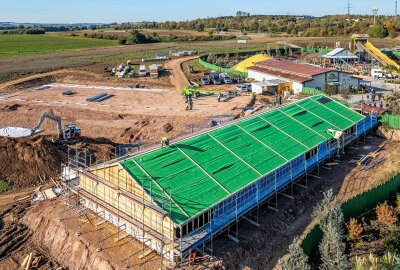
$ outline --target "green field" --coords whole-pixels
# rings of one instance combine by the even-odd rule
[[[27,55],[45,54],[47,53],[81,49],[88,48],[118,45],[118,41],[114,40],[108,40],[87,38],[80,36],[71,36],[52,33],[53,34],[37,35],[0,35],[0,57],[12,56]]]

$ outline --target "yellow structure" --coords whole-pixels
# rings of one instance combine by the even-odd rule
[[[173,223],[168,216],[168,213],[163,210],[152,201],[151,196],[139,185],[132,178],[121,166],[118,162],[87,171],[77,171],[79,178],[79,194],[83,199],[84,206],[101,216],[134,237],[141,242],[157,252],[165,258],[172,261],[176,260],[174,252],[177,248],[174,246],[175,232]]]
[[[258,54],[251,57],[250,57],[236,65],[231,69],[233,70],[243,72],[247,72],[247,68],[254,66],[254,63],[265,61],[271,59],[267,56],[262,54]]]
[[[383,53],[378,49],[371,43],[368,40],[369,36],[365,34],[359,35],[360,34],[355,34],[353,35],[352,36],[352,52],[356,52],[357,48],[363,50],[376,60],[381,63],[381,65],[385,67],[388,66],[392,66],[396,68],[397,69],[399,69],[400,67],[394,60],[390,59],[387,55]]]

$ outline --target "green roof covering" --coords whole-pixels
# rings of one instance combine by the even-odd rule
[[[332,138],[331,134],[326,131],[331,128],[342,131],[349,128],[363,119],[362,115],[323,95],[318,95],[294,103],[287,106],[239,121],[211,131],[173,144],[168,147],[133,157],[120,163],[137,182],[138,182],[160,207],[171,212],[171,218],[176,224],[180,224],[193,217],[257,180],[262,176],[278,168],[287,162],[328,140]]]

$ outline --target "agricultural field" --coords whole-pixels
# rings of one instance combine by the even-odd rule
[[[81,36],[71,36],[55,33],[50,34],[38,35],[0,35],[0,58],[4,57],[13,56],[30,55],[43,54],[73,50],[117,45],[119,42],[112,40],[107,40],[86,38]]]

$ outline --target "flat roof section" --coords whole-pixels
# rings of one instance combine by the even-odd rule
[[[319,95],[295,102],[282,108],[256,115],[214,130],[174,143],[168,147],[142,154],[121,162],[126,171],[138,182],[153,199],[157,205],[167,211],[171,211],[171,217],[174,223],[179,225],[201,213],[269,173],[324,142],[334,137],[326,131],[331,128],[344,131],[363,119],[362,115],[323,95]]]

